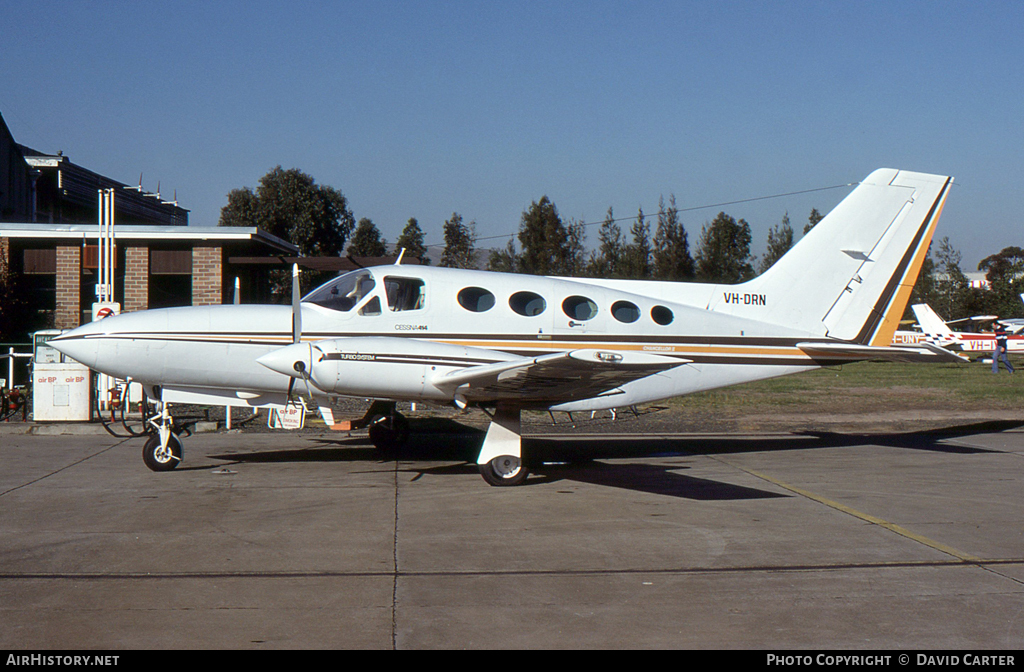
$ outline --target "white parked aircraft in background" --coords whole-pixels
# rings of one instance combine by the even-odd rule
[[[520,433],[521,410],[576,411],[621,407],[858,360],[960,361],[954,354],[928,344],[890,347],[952,183],[952,178],[883,168],[872,173],[776,264],[756,279],[737,285],[545,277],[402,265],[367,268],[339,276],[288,306],[231,305],[162,309],[123,314],[82,326],[50,342],[60,351],[100,372],[142,383],[164,405],[158,428],[143,450],[147,465],[158,470],[175,468],[182,454],[165,407],[168,402],[282,408],[293,392],[306,392],[325,412],[333,395],[375,399],[371,437],[378,446],[401,442],[408,428],[392,402],[406,400],[481,407],[492,418],[477,460],[483,478],[492,485],[516,485],[528,477]]]
[[[1024,318],[1014,318],[1006,319],[1005,318],[999,320],[1007,329],[1010,333],[1017,334],[1024,332]],[[1023,303],[1024,301],[1024,293],[1020,293],[1020,297]]]
[[[996,340],[994,332],[955,332],[948,326],[954,322],[944,322],[928,304],[917,304],[912,307],[921,330],[940,345],[958,347],[965,352],[994,352],[996,345]],[[1014,334],[1007,338],[1007,352],[1024,352],[1024,335]],[[1008,327],[1008,332],[1018,332],[1024,325],[1024,321],[1013,319],[999,319],[998,321]],[[980,316],[966,319],[982,322],[998,320],[997,316]],[[1015,328],[1014,323],[1018,323]]]

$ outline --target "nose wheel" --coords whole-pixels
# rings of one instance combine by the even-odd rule
[[[181,461],[183,456],[182,444],[177,435],[172,431],[173,423],[168,404],[161,401],[156,401],[156,412],[146,418],[150,433],[143,449],[143,461],[148,468],[157,472],[169,471],[175,469]]]
[[[144,445],[143,452],[143,461],[149,469],[159,472],[174,470],[181,461],[183,452],[181,443],[177,436],[173,433],[168,436],[167,446],[163,446],[159,434],[151,435]]]

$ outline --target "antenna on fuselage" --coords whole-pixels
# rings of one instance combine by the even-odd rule
[[[400,253],[397,258],[395,264],[396,266],[401,264],[402,259],[406,250],[407,249],[403,247],[402,249],[401,247]]]

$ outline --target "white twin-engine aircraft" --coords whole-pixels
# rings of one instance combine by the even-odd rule
[[[174,469],[183,454],[165,404],[180,403],[283,408],[296,391],[315,398],[329,425],[332,395],[375,399],[365,420],[378,447],[394,446],[408,436],[408,424],[395,409],[396,400],[479,406],[492,418],[477,460],[482,477],[491,485],[517,485],[529,474],[522,448],[520,419],[522,410],[583,411],[621,407],[858,360],[962,361],[954,355],[927,343],[898,348],[890,345],[925,256],[951,183],[952,178],[883,168],[872,173],[776,264],[756,279],[737,285],[545,277],[395,264],[358,270],[335,278],[288,306],[231,305],[161,309],[129,313],[86,324],[52,341],[53,347],[97,371],[143,384],[162,409],[143,454],[147,465],[156,470]]]

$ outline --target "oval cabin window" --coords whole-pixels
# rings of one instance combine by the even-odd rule
[[[613,316],[617,321],[625,323],[632,323],[637,321],[640,316],[640,309],[633,303],[626,301],[617,301],[612,305],[611,310]]]
[[[574,320],[585,321],[592,319],[598,314],[598,308],[595,302],[588,298],[580,296],[570,296],[563,301],[562,306],[563,311],[566,315]]]
[[[674,316],[673,312],[669,308],[659,305],[651,309],[651,316],[654,322],[660,325],[665,326],[673,322]]]
[[[540,295],[527,291],[520,291],[512,295],[509,300],[509,305],[512,310],[518,314],[525,316],[535,316],[540,314],[546,309],[546,302]]]
[[[495,296],[488,290],[478,287],[468,287],[463,289],[458,293],[457,298],[460,305],[465,309],[472,312],[484,312],[492,308],[495,304]]]

